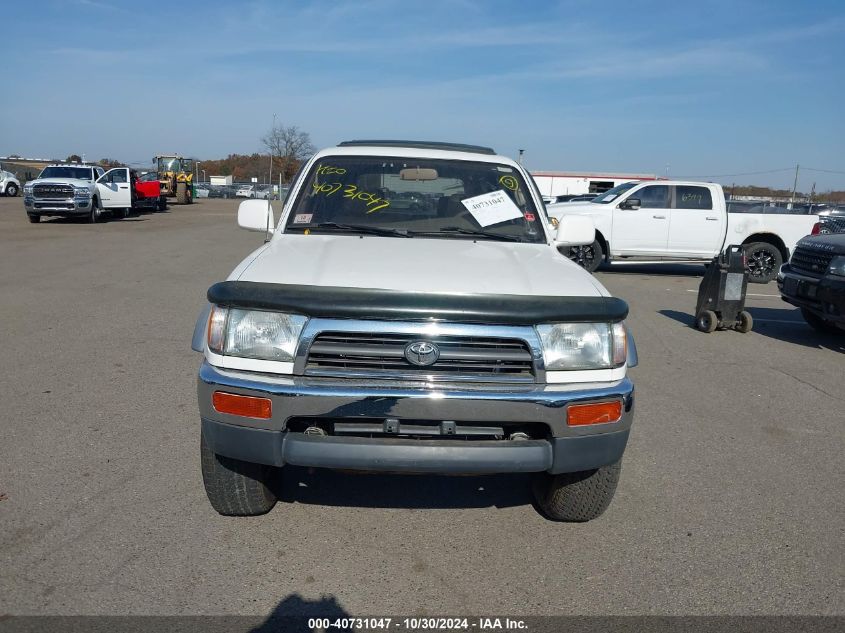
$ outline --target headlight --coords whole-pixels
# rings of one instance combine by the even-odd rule
[[[28,184],[24,185],[23,190],[25,194],[31,194],[33,190],[33,185]]]
[[[828,273],[832,275],[845,277],[845,256],[837,256],[832,259],[828,269]]]
[[[578,370],[612,368],[621,366],[625,363],[627,354],[627,341],[624,323],[563,323],[559,324],[538,325],[536,329],[541,339],[546,370]]]
[[[75,197],[80,198],[89,198],[91,194],[88,188],[75,188],[74,193]]]
[[[222,355],[288,362],[293,361],[299,336],[307,320],[304,316],[273,312],[214,306],[210,314],[208,330],[208,346],[211,351]]]

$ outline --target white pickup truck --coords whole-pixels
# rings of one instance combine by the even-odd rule
[[[577,204],[569,203],[547,205],[548,215],[556,220],[573,215],[586,215],[593,219],[596,229],[596,240],[591,246],[571,249],[566,254],[592,272],[604,261],[639,259],[675,261],[709,261],[732,244],[742,244],[746,249],[750,282],[766,283],[774,279],[799,239],[818,230],[818,215],[761,214],[749,213],[731,214],[727,212],[723,190],[719,184],[681,181],[625,182],[586,203]]]
[[[555,231],[546,222],[538,189],[523,167],[485,147],[405,141],[351,141],[315,154],[304,166],[283,205],[278,225],[270,201],[248,200],[239,204],[238,225],[270,237],[224,280],[208,289],[208,305],[198,319],[191,347],[203,354],[197,386],[201,425],[202,474],[210,503],[222,515],[250,515],[268,512],[277,501],[274,485],[286,466],[420,473],[537,473],[534,490],[538,506],[553,520],[585,521],[602,514],[613,496],[634,413],[634,388],[626,370],[636,364],[636,349],[623,321],[629,308],[586,272],[559,255],[556,247],[591,244],[595,235],[592,221],[579,217],[564,218]]]

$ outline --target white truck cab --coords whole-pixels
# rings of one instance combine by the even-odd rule
[[[596,242],[586,249],[575,249],[568,252],[590,271],[595,270],[602,262],[624,259],[657,259],[669,261],[708,261],[732,244],[740,244],[746,247],[750,281],[764,283],[774,279],[782,263],[787,260],[797,241],[814,230],[819,217],[812,215],[761,214],[728,214],[721,184],[667,180],[624,183],[585,203],[552,204],[547,206],[549,216],[558,219],[572,215],[584,215],[593,219],[596,229]]]

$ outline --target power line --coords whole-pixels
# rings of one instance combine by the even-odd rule
[[[775,173],[786,172],[791,172],[794,168],[790,166],[789,168],[760,171],[728,174],[715,175],[703,176],[703,178],[719,178],[732,177],[754,175],[759,175]]]
[[[803,170],[825,173],[845,175],[845,171],[841,171],[815,168],[804,167]]]

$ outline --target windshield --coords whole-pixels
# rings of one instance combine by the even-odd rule
[[[55,167],[48,167],[43,170],[39,176],[39,178],[62,178],[86,180],[92,180],[92,172],[91,168],[57,166]]]
[[[619,185],[590,200],[590,203],[607,204],[613,201],[621,194],[639,184],[638,182],[628,182]]]
[[[157,170],[160,172],[176,172],[180,171],[181,159],[174,157],[159,157],[157,163]]]
[[[324,158],[312,166],[290,214],[285,229],[286,233],[325,232],[356,232],[411,237],[415,236],[533,242],[544,242],[545,238],[539,216],[522,175],[513,167],[497,163],[411,158],[334,156]]]

